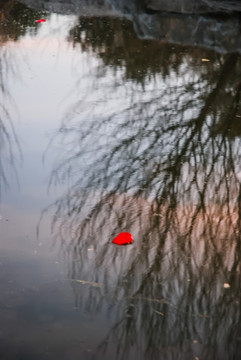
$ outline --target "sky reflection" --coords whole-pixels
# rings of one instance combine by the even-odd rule
[[[239,256],[240,210],[239,196],[240,192],[240,140],[237,123],[239,115],[240,93],[239,89],[240,57],[236,55],[211,55],[211,63],[203,64],[200,58],[196,59],[196,49],[189,48],[184,51],[177,47],[172,52],[182,56],[178,64],[171,62],[169,67],[164,58],[160,58],[159,72],[144,76],[141,82],[136,78],[130,80],[123,63],[102,69],[100,65],[88,92],[82,89],[81,76],[76,83],[76,90],[80,96],[66,114],[53,142],[59,150],[57,165],[52,172],[51,184],[67,181],[70,187],[66,194],[54,203],[55,212],[53,227],[56,238],[62,241],[62,250],[69,260],[69,276],[73,279],[84,278],[100,284],[100,291],[93,297],[90,292],[80,297],[75,287],[78,306],[82,309],[88,301],[89,312],[100,312],[106,301],[117,302],[116,322],[95,356],[108,356],[108,343],[123,344],[122,350],[117,351],[115,357],[130,356],[139,349],[144,358],[155,358],[160,355],[171,359],[181,352],[181,356],[220,357],[223,352],[228,359],[238,355],[240,336],[239,319],[228,326],[232,312],[236,314],[234,319],[240,318],[239,297],[240,260]],[[95,47],[90,40],[96,41],[95,22],[90,19],[93,30],[84,41],[80,33],[80,51],[94,50],[101,57],[116,45],[115,41]],[[120,249],[109,245],[112,239],[119,231],[130,231],[136,241],[134,245]],[[197,342],[202,344],[195,353],[192,345]],[[234,332],[236,336],[230,348],[230,337]],[[231,286],[228,293],[224,287],[226,282]],[[214,343],[218,345],[213,352]]]
[[[18,357],[41,359],[50,357],[96,359],[122,358],[155,359],[220,358],[239,359],[241,332],[240,323],[240,174],[240,55],[222,55],[196,48],[170,45],[137,38],[129,21],[112,18],[81,18],[53,15],[33,32],[29,30],[15,42],[4,43],[6,50],[11,49],[20,77],[10,72],[1,81],[16,105],[18,116],[12,115],[13,130],[20,145],[23,163],[17,167],[19,189],[6,172],[11,189],[3,194],[1,206],[1,254],[3,293],[0,298],[1,321],[6,327],[6,334],[0,334],[4,353],[10,350],[9,337],[13,336],[10,359]],[[120,231],[129,231],[134,237],[133,245],[118,248],[110,242]],[[202,63],[204,54],[211,62]],[[26,340],[30,333],[32,345]],[[27,329],[20,337],[21,328]],[[225,289],[224,282],[231,286]]]

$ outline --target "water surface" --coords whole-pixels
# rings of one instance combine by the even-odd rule
[[[240,105],[241,83],[241,58],[238,52],[216,52],[206,47],[187,46],[138,37],[129,18],[63,15],[30,9],[17,2],[10,1],[1,11],[0,44],[0,138],[0,191],[1,195],[0,278],[0,359],[7,359],[197,359],[239,359],[241,355],[240,283],[241,153],[241,110]],[[135,240],[132,245],[120,247],[111,244],[112,239],[122,231],[130,232]],[[38,24],[34,20],[44,18],[46,22]]]

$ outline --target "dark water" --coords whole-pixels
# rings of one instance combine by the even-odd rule
[[[241,57],[238,53],[218,53],[204,47],[178,45],[138,38],[130,20],[122,17],[81,17],[36,11],[12,0],[1,4],[0,12],[0,230],[0,360],[84,359],[183,359],[188,360],[241,359],[241,285],[240,281],[241,247]],[[135,240],[132,245],[121,247],[111,244],[112,238],[122,231],[129,231]],[[46,23],[35,24],[35,19],[46,18]]]

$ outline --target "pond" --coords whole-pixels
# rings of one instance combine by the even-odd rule
[[[152,359],[232,360],[241,358],[241,99],[241,62],[239,17],[232,13],[204,18],[208,30],[206,36],[188,37],[185,19],[176,15],[140,13],[138,18],[115,9],[83,8],[86,14],[76,13],[65,6],[44,8],[39,2],[23,1],[0,2],[0,292],[0,360],[89,359]],[[133,235],[133,243],[124,247],[113,244],[112,240],[122,231]],[[230,41],[217,34],[217,28],[227,30]],[[194,23],[202,20],[192,17]],[[215,20],[219,25],[213,31]]]

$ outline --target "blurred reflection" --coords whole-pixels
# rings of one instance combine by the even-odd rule
[[[59,152],[59,160],[52,173],[51,184],[67,181],[70,190],[54,204],[53,231],[57,241],[61,241],[62,254],[67,258],[77,308],[83,308],[94,314],[107,310],[114,320],[113,328],[96,351],[96,359],[107,358],[110,346],[116,346],[115,359],[134,356],[139,359],[183,359],[199,357],[203,359],[236,359],[240,358],[241,324],[239,293],[240,289],[241,152],[240,123],[241,57],[235,54],[223,56],[210,52],[201,55],[198,49],[173,47],[155,42],[138,40],[128,20],[80,19],[79,31],[73,30],[74,46],[80,45],[82,51],[93,51],[102,59],[105,66],[98,66],[96,74],[91,74],[89,80],[93,79],[93,86],[87,88],[85,93],[76,88],[81,99],[68,112],[54,140]],[[118,247],[111,244],[112,238],[121,231],[131,232],[135,240],[132,246]],[[207,57],[210,62],[201,62],[202,57]],[[86,285],[75,280],[89,281]],[[231,288],[224,289],[224,282]]]
[[[13,144],[18,144],[17,138],[13,126],[9,109],[9,101],[10,95],[7,88],[7,81],[6,77],[12,65],[11,56],[8,49],[5,45],[11,35],[7,32],[6,27],[7,19],[15,1],[9,1],[7,2],[0,2],[0,65],[1,69],[0,74],[0,91],[1,95],[0,106],[1,111],[0,112],[0,193],[1,195],[3,184],[7,185],[6,171],[7,163],[5,162],[13,164],[14,160],[13,151]]]
[[[16,116],[16,107],[8,86],[9,76],[14,76],[15,80],[19,78],[18,69],[19,65],[19,61],[13,53],[13,49],[11,45],[11,41],[16,41],[28,31],[30,26],[32,26],[36,29],[35,19],[38,13],[29,9],[15,1],[10,0],[8,1],[0,1],[0,194],[1,194],[3,187],[8,184],[7,174],[9,169],[16,174],[15,166],[17,158],[19,159],[21,152],[17,135],[14,128],[13,116]]]
[[[25,35],[27,31],[31,32],[36,33],[37,29],[37,25],[34,21],[45,14],[47,14],[42,11],[36,11],[29,8],[15,0],[10,0],[6,1],[4,0],[0,0],[0,34],[1,42],[5,42],[11,40],[15,41],[19,40],[21,36]]]
[[[133,28],[133,23],[125,18],[112,18],[108,17],[102,18],[87,17],[79,19],[79,24],[70,31],[69,40],[73,42],[74,47],[80,46],[82,51],[93,52],[97,53],[105,65],[113,67],[114,69],[123,68],[126,74],[126,77],[141,82],[148,76],[151,76],[156,73],[162,72],[163,76],[167,76],[174,67],[174,71],[182,64],[182,56],[179,54],[185,52],[186,48],[182,47],[178,47],[178,52],[175,46],[171,46],[167,44],[161,44],[156,40],[141,40],[136,34]],[[201,58],[206,54],[204,50],[197,48],[194,52],[194,57]]]

